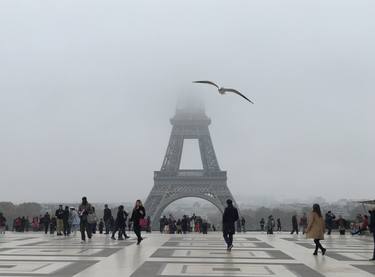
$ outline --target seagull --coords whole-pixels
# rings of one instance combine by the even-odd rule
[[[216,84],[214,82],[208,81],[193,81],[193,83],[198,83],[207,84],[215,86],[218,90],[218,92],[222,95],[226,94],[226,92],[231,92],[236,94],[242,97],[251,103],[254,104],[253,102],[244,95],[238,91],[234,89],[230,88],[220,87]]]

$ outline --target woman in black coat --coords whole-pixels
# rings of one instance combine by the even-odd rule
[[[146,213],[142,203],[141,200],[137,200],[134,208],[132,213],[131,220],[133,223],[133,230],[137,237],[137,245],[139,245],[143,239],[141,236],[141,231],[140,220],[144,218],[145,218]]]

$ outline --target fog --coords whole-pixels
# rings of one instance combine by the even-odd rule
[[[153,170],[160,170],[171,130],[169,119],[174,115],[177,103],[183,104],[186,98],[199,99],[204,104],[207,115],[212,119],[210,130],[220,167],[228,172],[228,185],[235,196],[270,197],[277,199],[303,199],[320,196],[333,200],[344,198],[375,198],[375,109],[375,32],[374,1],[319,0],[249,1],[196,1],[119,1],[35,0],[31,1],[1,0],[0,8],[0,201],[39,201],[43,202],[66,201],[79,201],[82,195],[87,195],[89,201],[115,202],[146,198],[153,185]],[[256,102],[252,105],[235,95],[219,95],[212,86],[192,84],[193,80],[208,79],[239,90]],[[183,167],[198,167],[196,156],[188,151]]]

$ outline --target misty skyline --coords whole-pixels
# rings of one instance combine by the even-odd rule
[[[375,28],[375,2],[371,1],[251,1],[116,1],[31,1],[5,0],[0,2],[0,201],[76,202],[85,194],[91,202],[120,202],[146,198],[153,185],[153,171],[160,169],[168,143],[171,129],[169,119],[174,116],[176,105],[188,98],[198,99],[204,104],[206,113],[211,119],[210,131],[220,167],[228,173],[228,187],[234,195],[269,196],[278,199],[309,199],[319,196],[332,200],[343,198],[375,198],[375,128],[374,124]],[[191,83],[203,79],[215,81],[223,86],[236,88],[256,103],[252,106],[236,95],[218,95],[214,88]],[[199,166],[194,148],[190,145],[183,164]]]

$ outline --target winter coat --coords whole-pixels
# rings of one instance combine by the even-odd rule
[[[62,220],[64,217],[64,210],[59,208],[60,209],[56,210],[55,214],[56,218]]]
[[[139,226],[140,222],[141,221],[139,220],[144,218],[146,214],[145,209],[143,206],[140,206],[138,209],[134,208],[132,212],[132,215],[130,220],[133,222],[133,226]]]
[[[122,210],[119,209],[117,214],[116,221],[116,225],[119,227],[126,227],[126,221],[128,214],[127,215],[126,211]]]
[[[235,234],[235,223],[239,218],[238,212],[237,208],[236,208],[231,205],[229,205],[229,206],[225,208],[223,215],[223,233],[234,234]]]
[[[369,230],[374,233],[375,231],[375,210],[371,210],[373,211],[370,211],[370,219],[369,226]]]
[[[307,238],[309,238],[323,240],[324,238],[325,227],[325,223],[323,217],[320,217],[317,213],[313,212],[310,213],[308,220],[308,225],[306,229],[306,234]]]
[[[110,220],[112,216],[112,214],[111,209],[107,208],[104,209],[104,214],[103,218],[104,222],[106,222]]]
[[[92,208],[90,204],[88,202],[87,204],[83,204],[79,205],[78,213],[80,217],[81,222],[82,221],[86,221],[88,216],[88,214],[92,212]]]

